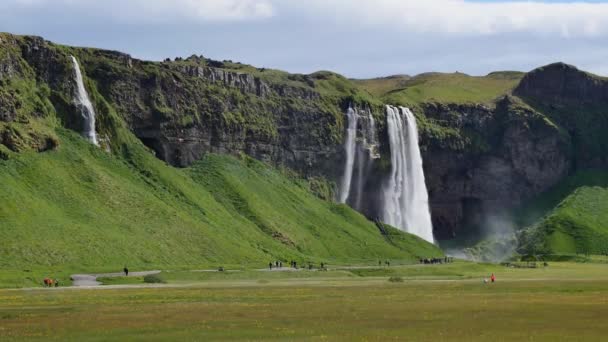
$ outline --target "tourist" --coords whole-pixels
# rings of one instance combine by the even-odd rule
[[[494,283],[496,279],[495,275],[493,274],[495,273],[492,273],[491,278],[490,278],[492,283]]]
[[[269,265],[269,269],[272,270],[272,265],[273,267],[272,262],[268,262],[270,263],[267,265]]]
[[[123,272],[125,273],[125,276],[128,276],[129,271],[127,267],[126,266],[123,268]]]

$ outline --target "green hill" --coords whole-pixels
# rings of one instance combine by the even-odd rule
[[[391,77],[382,79],[364,80],[356,81],[360,88],[382,98],[384,102],[402,105],[413,105],[425,102],[460,103],[488,103],[503,95],[507,94],[516,87],[524,74],[519,72],[496,72],[483,76],[470,76],[466,74],[455,72],[457,73],[426,73],[411,77]]]
[[[442,255],[438,248],[409,234],[393,232],[397,236],[383,236],[375,225],[348,207],[319,199],[309,191],[309,184],[247,157],[239,159],[229,156],[209,155],[189,169],[175,169],[158,160],[137,141],[125,147],[121,156],[116,156],[91,145],[75,133],[58,127],[56,134],[61,142],[57,149],[41,153],[32,152],[8,153],[8,160],[0,160],[0,196],[3,200],[0,209],[0,264],[4,272],[54,269],[88,271],[118,269],[127,263],[131,268],[184,267],[227,265],[244,265],[261,266],[274,259],[307,261],[344,262],[370,261],[383,258],[410,260],[421,256]]]
[[[577,173],[562,182],[551,190],[527,204],[525,209],[519,213],[519,226],[531,226],[519,233],[520,252],[526,254],[608,254],[608,173],[600,171],[586,171]]]

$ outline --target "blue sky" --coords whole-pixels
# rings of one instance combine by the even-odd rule
[[[604,1],[475,1],[453,0],[104,0],[0,0],[0,31],[40,35],[50,40],[71,45],[99,47],[123,51],[139,58],[159,60],[163,58],[199,54],[216,59],[229,59],[255,65],[305,73],[321,70],[331,70],[353,77],[363,78],[399,74],[415,74],[428,71],[462,72],[479,75],[496,70],[527,70],[556,61],[563,61],[602,75],[608,75],[608,3]]]

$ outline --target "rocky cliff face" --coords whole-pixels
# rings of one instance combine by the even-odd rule
[[[513,93],[523,99],[535,109],[564,130],[565,134],[571,136],[573,147],[573,162],[577,168],[608,168],[608,138],[605,133],[608,129],[608,79],[578,70],[573,66],[561,63],[555,63],[532,71],[524,77]]]
[[[555,107],[568,105],[585,106],[600,106],[608,104],[608,81],[597,76],[581,71],[574,66],[562,63],[555,63],[534,70],[526,74],[514,92],[517,95],[525,98],[532,99],[553,105]]]
[[[426,148],[423,154],[426,178],[430,199],[436,237],[442,239],[457,237],[462,234],[464,229],[482,225],[491,218],[499,215],[522,201],[548,189],[568,173],[570,167],[568,139],[560,134],[558,128],[545,121],[543,116],[528,108],[519,104],[512,97],[505,97],[492,108],[479,105],[450,105],[428,104],[423,107],[426,116],[467,135],[470,140],[465,146],[446,147],[436,141],[425,139]]]
[[[305,177],[323,177],[339,184],[345,160],[343,144],[345,112],[350,104],[367,108],[375,120],[377,140],[372,153],[364,147],[360,150],[367,177],[359,184],[361,195],[354,197],[351,204],[373,219],[378,217],[379,195],[383,179],[390,170],[390,156],[382,104],[355,89],[347,80],[331,73],[294,75],[227,62],[210,61],[199,57],[159,63],[140,61],[118,52],[57,46],[38,38],[1,35],[0,47],[0,124],[38,116],[56,115],[66,127],[78,130],[82,124],[72,104],[74,86],[69,54],[80,60],[90,93],[99,115],[97,130],[112,145],[112,126],[122,123],[160,158],[175,166],[186,167],[208,152],[236,154],[244,153],[275,165],[289,167]],[[506,96],[492,105],[423,103],[414,108],[420,122],[422,151],[436,237],[443,239],[457,237],[500,210],[507,209],[555,184],[573,168],[572,149],[578,138],[562,128],[568,121],[555,119],[545,107],[548,102],[571,106],[582,101],[590,106],[607,102],[605,82],[563,65],[554,65],[528,74],[514,93],[535,105],[530,106],[516,97]],[[364,119],[358,129],[358,141],[370,143],[370,119]],[[28,81],[28,87],[42,90],[26,97],[14,86],[17,79]],[[32,106],[23,107],[23,102],[34,102]],[[6,137],[0,143],[8,145]],[[356,171],[352,178],[361,177]]]

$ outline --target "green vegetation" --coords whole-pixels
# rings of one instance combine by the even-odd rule
[[[548,191],[526,202],[513,214],[518,227],[527,228],[518,233],[519,253],[533,255],[545,255],[547,259],[577,259],[577,254],[587,255],[592,254],[604,254],[608,253],[606,246],[608,235],[608,228],[605,224],[607,218],[605,213],[608,208],[608,173],[600,170],[586,170],[580,171],[565,179]]]
[[[380,96],[384,102],[397,105],[412,106],[425,102],[458,103],[489,103],[502,95],[508,94],[519,83],[524,73],[514,72],[495,72],[483,77],[471,76],[461,73],[424,73],[411,78],[403,77],[391,77],[383,79],[363,80],[356,82],[361,88],[376,96]]]
[[[0,335],[3,341],[24,340],[248,340],[256,339],[295,340],[321,339],[334,340],[419,340],[484,341],[489,339],[550,341],[561,340],[601,340],[608,332],[608,326],[602,318],[608,313],[604,300],[608,294],[608,275],[603,264],[552,263],[549,267],[533,269],[512,269],[499,266],[464,264],[425,266],[404,266],[400,268],[448,269],[452,267],[465,270],[469,267],[480,270],[466,273],[473,280],[410,280],[400,275],[404,282],[388,282],[389,277],[361,277],[294,279],[272,279],[268,281],[233,280],[153,288],[106,288],[102,290],[0,290]],[[497,284],[483,284],[482,277],[488,277],[491,271],[497,275]],[[267,275],[286,272],[258,272]]]
[[[273,259],[339,262],[383,258],[410,260],[423,256],[441,255],[441,250],[410,235],[399,232],[397,244],[387,242],[375,225],[348,207],[321,200],[310,193],[305,182],[292,180],[258,161],[245,157],[240,160],[226,156],[210,155],[190,169],[180,170],[165,165],[137,143],[123,148],[123,157],[119,158],[89,144],[75,133],[62,129],[57,129],[62,143],[57,150],[42,153],[26,152],[12,155],[9,160],[0,161],[0,196],[5,199],[0,209],[0,237],[4,243],[0,249],[0,265],[32,281],[8,281],[5,286],[37,285],[44,269],[64,279],[72,272],[83,272],[116,270],[126,264],[133,268],[150,269],[162,266],[231,265],[239,264],[262,265]]]
[[[126,264],[133,269],[205,267],[255,265],[263,266],[270,260],[298,260],[302,262],[358,262],[379,259],[406,260],[443,255],[441,250],[411,235],[399,232],[383,235],[375,225],[351,209],[319,198],[333,198],[334,185],[319,177],[306,181],[284,170],[278,171],[250,158],[209,155],[189,169],[175,169],[158,160],[127,128],[137,115],[148,115],[149,122],[163,122],[178,129],[204,123],[210,130],[228,131],[269,143],[278,140],[278,123],[287,119],[283,115],[298,115],[300,121],[314,123],[309,129],[302,127],[312,140],[322,145],[341,140],[343,114],[341,109],[346,103],[370,104],[373,100],[348,80],[336,74],[292,75],[276,70],[258,69],[238,63],[213,61],[198,57],[162,63],[139,61],[117,52],[57,45],[32,37],[2,35],[0,61],[12,73],[0,81],[0,106],[7,111],[0,122],[0,194],[3,201],[0,211],[0,264],[4,269],[0,275],[0,287],[39,286],[42,277],[51,276],[68,285],[70,273],[115,271]],[[86,87],[97,112],[97,126],[102,148],[92,146],[74,132],[81,129],[82,120],[72,102],[73,70],[69,55],[75,55],[80,62]],[[217,72],[236,72],[245,76],[236,87],[191,74],[199,66],[216,68]],[[255,93],[256,77],[268,83],[264,94]],[[44,51],[44,60],[54,66],[51,73],[36,54]],[[238,87],[254,87],[246,91]]]
[[[407,81],[413,77],[406,75],[395,75],[381,78],[365,79],[357,79],[351,80],[356,84],[362,89],[368,92],[372,95],[379,98],[387,93],[399,89],[404,89],[407,85]]]
[[[608,189],[599,187],[581,187],[576,190],[565,199],[548,215],[537,224],[522,234],[522,249],[530,254],[608,254],[608,228],[606,224],[608,220]]]

